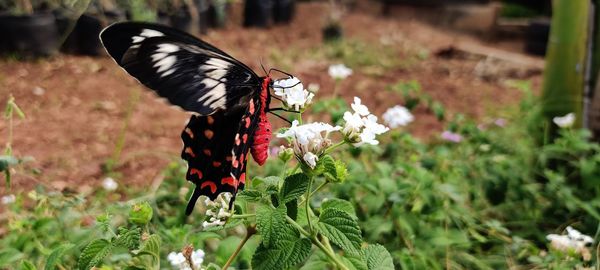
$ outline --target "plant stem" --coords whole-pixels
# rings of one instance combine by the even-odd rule
[[[336,148],[340,146],[341,146],[346,143],[346,141],[343,141],[339,142],[333,145],[325,150],[324,154],[328,154],[330,153]]]
[[[312,184],[314,179],[312,176],[309,180],[308,185],[305,202],[305,208],[308,226],[311,233],[312,234],[313,232],[312,223],[311,223],[309,207],[310,207],[309,202],[310,204],[311,189]]]
[[[136,88],[132,90],[126,114],[122,128],[118,136],[114,151],[111,160],[110,164],[108,164],[107,168],[109,172],[112,171],[113,167],[117,164],[120,158],[121,153],[124,146],[126,133],[132,116],[136,105],[139,101],[141,92]]]
[[[312,243],[316,245],[320,249],[337,265],[339,269],[345,270],[349,270],[348,267],[343,264],[335,255],[332,249],[325,246],[313,235],[305,230],[297,223],[291,218],[290,217],[286,215],[286,220],[297,229],[302,234],[310,239]]]
[[[329,183],[330,182],[326,181],[324,182],[318,186],[315,190],[313,190],[310,194],[311,197],[317,192]],[[307,199],[303,198],[302,199],[300,202],[300,204],[305,203],[303,202]]]
[[[233,215],[229,218],[232,219],[241,219],[254,217],[257,215],[255,214],[241,214],[237,215]]]
[[[231,255],[221,269],[225,270],[229,267],[235,258],[239,253],[243,247],[250,238],[250,237],[256,233],[256,229],[252,226],[248,227],[247,228],[247,232],[245,237],[244,238],[237,247],[233,254]]]

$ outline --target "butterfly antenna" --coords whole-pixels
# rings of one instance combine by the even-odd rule
[[[262,69],[267,77],[268,75],[269,77],[269,74],[266,70],[263,64],[262,57],[260,60],[260,64]]]
[[[281,70],[275,68],[271,68],[269,71],[269,75],[271,72],[272,71],[276,71],[289,76],[290,77],[295,77],[292,74],[285,72]]]

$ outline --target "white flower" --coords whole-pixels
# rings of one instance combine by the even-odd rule
[[[366,116],[370,114],[368,107],[364,106],[366,105],[361,104],[361,99],[357,97],[354,97],[354,102],[355,103],[351,104],[352,109],[361,116]]]
[[[566,128],[570,127],[574,124],[576,117],[574,113],[569,113],[561,117],[555,117],[553,118],[553,122],[558,126],[562,128]]]
[[[565,252],[574,252],[582,256],[585,260],[589,260],[591,256],[588,246],[592,244],[594,240],[592,237],[583,234],[569,226],[565,229],[567,230],[567,235],[550,234],[545,237],[551,242],[550,245],[554,249]]]
[[[207,220],[202,223],[203,228],[206,228],[225,225],[226,221],[232,214],[229,210],[229,203],[232,197],[230,193],[226,192],[222,193],[213,201],[208,198],[204,201],[207,209],[205,213]]]
[[[316,83],[310,83],[307,88],[307,90],[313,93],[315,93],[319,91],[320,89],[320,85]]]
[[[10,194],[1,197],[0,200],[3,205],[8,205],[14,203],[16,200],[16,196],[14,194]]]
[[[307,163],[305,164],[309,165],[313,170],[316,165],[316,163],[318,160],[318,156],[317,156],[311,152],[307,152],[303,157],[303,160]]]
[[[102,187],[107,191],[113,191],[117,189],[118,187],[118,183],[112,178],[110,177],[106,177],[102,182]]]
[[[174,269],[179,270],[190,270],[192,269],[189,264],[182,252],[175,253],[177,252],[172,252],[168,254],[167,258],[170,263]],[[200,269],[204,259],[205,253],[203,250],[199,249],[192,252],[191,256],[192,264],[194,265],[194,269]]]
[[[331,143],[328,137],[330,133],[342,129],[338,126],[332,126],[326,123],[318,122],[303,125],[299,125],[298,121],[294,120],[291,127],[283,133],[277,134],[277,137],[282,138],[288,138],[292,140],[292,146],[294,153],[298,160],[302,161],[312,168],[314,167],[318,158]]]
[[[314,97],[314,93],[310,92],[304,88],[300,80],[295,77],[292,77],[287,79],[278,80],[273,83],[274,93],[275,95],[280,96],[283,100],[285,107],[293,109],[299,111],[305,107],[312,102],[312,98]]]
[[[333,65],[329,66],[328,72],[331,77],[337,80],[341,80],[346,78],[351,75],[352,75],[353,71],[349,68],[347,67],[343,64],[335,64],[337,65]]]
[[[366,144],[376,145],[380,143],[376,139],[376,135],[380,135],[388,131],[390,129],[378,123],[377,122],[377,117],[371,114],[366,106],[362,104],[360,98],[354,97],[354,103],[350,105],[354,111],[354,113],[347,111],[344,114],[343,118],[345,122],[342,132],[344,135],[346,140],[352,143],[357,147]]]
[[[397,128],[401,126],[407,126],[410,122],[414,121],[414,117],[408,109],[400,105],[396,105],[396,106],[389,108],[383,115],[384,122],[391,128]]]

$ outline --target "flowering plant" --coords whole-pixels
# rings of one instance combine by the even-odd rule
[[[260,235],[261,241],[252,257],[252,269],[288,269],[302,262],[317,264],[323,269],[334,267],[340,269],[393,269],[392,257],[382,245],[364,243],[353,206],[349,201],[333,198],[326,201],[317,201],[318,194],[325,186],[343,182],[347,175],[346,165],[341,160],[337,160],[330,154],[337,148],[345,144],[357,147],[367,144],[374,145],[378,144],[376,137],[389,129],[376,121],[377,117],[371,114],[366,106],[362,104],[360,98],[356,97],[351,105],[353,112],[346,112],[343,127],[322,122],[303,123],[301,112],[291,126],[275,136],[287,139],[288,146],[279,151],[278,156],[286,166],[294,156],[298,164],[291,169],[284,169],[282,176],[257,177],[248,183],[245,190],[238,193],[233,213],[227,211],[230,195],[221,196],[220,202],[208,202],[206,216],[208,220],[204,224],[205,230],[216,231],[239,225],[242,220],[246,227],[246,235],[222,269],[228,268],[248,240],[254,235]],[[314,94],[306,90],[296,77],[274,82],[275,94],[280,97],[285,107],[303,112],[310,103]]]

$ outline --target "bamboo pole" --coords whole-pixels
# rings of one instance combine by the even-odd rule
[[[551,140],[556,134],[557,127],[552,122],[552,118],[572,112],[577,115],[575,126],[581,128],[583,116],[584,77],[586,70],[586,62],[589,18],[591,3],[587,0],[553,0],[553,14],[546,58],[546,64],[543,81],[542,104],[542,111],[548,122],[547,137]]]

